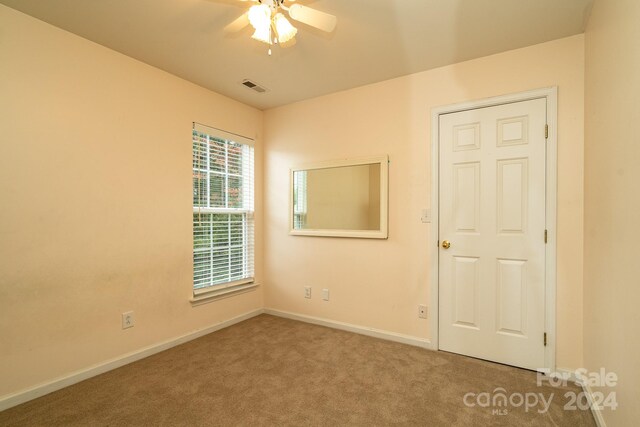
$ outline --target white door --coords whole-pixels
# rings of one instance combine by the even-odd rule
[[[545,217],[546,99],[531,100],[441,115],[439,119],[440,184],[439,243],[439,349],[529,369],[544,368],[545,282]]]

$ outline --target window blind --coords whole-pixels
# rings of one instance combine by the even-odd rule
[[[192,140],[193,145],[193,283],[195,295],[243,285],[253,281],[254,273],[254,147],[250,139],[194,123]]]
[[[305,228],[307,219],[307,171],[295,171],[293,176],[294,178],[293,189],[294,193],[293,200],[294,207],[293,208],[294,213],[293,220],[293,229],[301,229]]]

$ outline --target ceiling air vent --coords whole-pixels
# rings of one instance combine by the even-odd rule
[[[263,93],[267,91],[267,89],[252,81],[247,79],[246,79],[242,81],[242,85],[243,85],[259,93]]]

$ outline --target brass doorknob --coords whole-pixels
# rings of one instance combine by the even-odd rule
[[[448,240],[444,240],[442,243],[442,247],[445,249],[449,249],[451,245],[451,244]]]

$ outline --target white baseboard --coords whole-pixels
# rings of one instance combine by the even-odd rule
[[[430,340],[377,329],[326,319],[273,309],[265,308],[264,313],[276,316],[337,329],[387,340],[433,350]]]
[[[598,427],[607,427],[602,413],[602,409],[594,405],[593,391],[588,383],[584,381],[580,381],[583,390],[587,396],[591,409],[593,415],[596,423]]]
[[[578,384],[582,387],[582,379],[577,376],[575,370],[573,370],[565,368],[557,368],[556,367],[555,372],[551,373],[551,376],[554,376],[554,374],[558,374],[563,378],[567,379],[567,380]]]
[[[141,349],[69,374],[48,382],[43,383],[15,393],[6,395],[0,397],[0,411],[10,408],[90,378],[171,348],[251,318],[263,313],[264,309],[257,309],[199,330],[150,346]]]
[[[606,427],[606,424],[602,414],[602,410],[594,405],[593,391],[588,383],[583,378],[576,375],[576,371],[574,371],[567,369],[557,368],[556,372],[566,378],[580,385],[583,391],[586,395],[590,405],[591,411],[597,426],[600,427]]]

